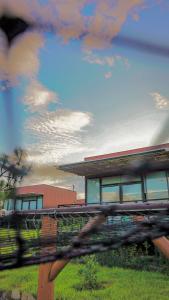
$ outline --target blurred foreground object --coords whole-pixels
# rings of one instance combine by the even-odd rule
[[[6,38],[8,45],[9,49],[10,48],[12,44],[18,36],[24,33],[33,26],[27,21],[21,18],[16,16],[12,16],[12,15],[6,12],[5,12],[1,15],[0,20],[0,28],[4,34]]]

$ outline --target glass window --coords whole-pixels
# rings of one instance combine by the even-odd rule
[[[95,204],[99,204],[100,202],[100,180],[98,179],[88,179],[87,182],[87,203]]]
[[[30,201],[30,210],[35,210],[36,209],[36,205],[37,201]]]
[[[116,176],[112,177],[108,177],[102,178],[102,185],[114,184],[122,182],[121,181],[120,176]]]
[[[106,186],[102,187],[102,201],[105,202],[116,202],[120,201],[120,199],[119,186]]]
[[[152,173],[148,175],[147,175],[146,179],[147,193],[147,199],[157,199],[168,198],[168,192],[167,181],[165,172],[155,172],[157,173]]]
[[[125,185],[124,183],[123,188],[123,201],[131,201],[142,200],[142,192],[141,183],[137,183],[135,184],[131,184]]]
[[[9,201],[8,204],[8,210],[14,210],[14,200],[12,199],[7,200]]]
[[[43,205],[42,204],[42,196],[38,196],[37,200],[38,198],[37,203],[37,209],[42,209]]]
[[[4,202],[4,209],[7,210],[8,210],[8,202],[7,198]]]
[[[22,210],[28,210],[29,208],[29,201],[23,201],[22,206]]]
[[[21,210],[22,200],[21,199],[17,199],[16,201],[15,208],[17,210]]]

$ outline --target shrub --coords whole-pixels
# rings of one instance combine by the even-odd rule
[[[82,266],[82,267],[79,272],[79,274],[81,277],[81,283],[79,287],[79,289],[89,289],[89,290],[93,289],[97,289],[101,286],[100,285],[98,281],[98,264],[96,259],[94,255],[93,255],[85,258],[84,263]]]
[[[166,259],[156,248],[154,249],[150,243],[146,241],[142,244],[134,244],[127,247],[123,247],[119,248],[116,250],[112,250],[108,252],[97,254],[96,257],[97,262],[102,266],[113,267],[117,267],[137,269],[147,271],[154,271],[163,272],[161,273],[169,274],[169,260]]]

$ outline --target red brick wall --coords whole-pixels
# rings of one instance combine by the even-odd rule
[[[43,195],[43,208],[51,208],[56,207],[59,205],[66,205],[77,204],[77,200],[76,202],[77,197],[77,193],[73,191],[57,187],[41,184],[42,185],[38,185],[26,186],[17,188],[17,194],[20,195],[30,194],[33,193]]]

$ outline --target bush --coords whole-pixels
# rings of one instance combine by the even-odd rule
[[[152,249],[152,245],[148,242],[144,242],[144,243],[139,245],[135,244],[132,245],[127,247],[122,247],[116,250],[112,250],[108,252],[97,254],[96,257],[97,262],[102,266],[113,267],[117,267],[128,268],[146,271],[156,271],[161,272],[167,274],[169,274],[169,260],[167,260],[162,254],[161,255],[157,249]]]
[[[94,255],[90,256],[89,256],[84,259],[84,263],[82,267],[79,272],[79,274],[81,277],[81,282],[79,287],[78,285],[78,289],[89,289],[87,290],[97,289],[100,287],[100,283],[98,281],[98,274],[97,276],[98,270],[98,264],[96,259]]]

